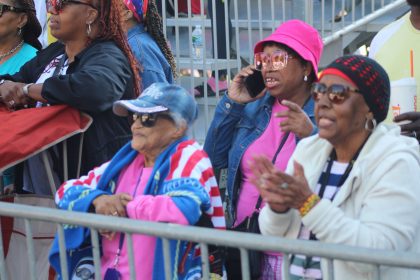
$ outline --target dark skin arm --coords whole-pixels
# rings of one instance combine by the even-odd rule
[[[30,86],[28,90],[29,96],[25,96],[23,92],[23,87],[27,84],[23,83],[7,81],[0,86],[0,94],[1,98],[0,99],[8,108],[12,110],[18,107],[22,107],[32,102],[33,100],[43,102],[47,102],[41,95],[42,88],[42,84],[34,84]]]
[[[411,121],[410,123],[401,125],[401,132],[403,135],[412,136],[416,136],[417,140],[420,141],[420,112],[408,112],[400,115],[394,118],[394,122],[407,121],[405,120]]]

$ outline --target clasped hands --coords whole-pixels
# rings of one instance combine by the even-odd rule
[[[291,208],[299,209],[313,193],[309,186],[304,174],[304,169],[298,162],[294,161],[294,174],[290,175],[277,169],[267,157],[263,156],[254,156],[252,161],[249,164],[253,174],[251,181],[258,189],[262,198],[270,207],[274,212],[281,213],[287,212]]]
[[[95,213],[105,215],[112,216],[127,217],[126,208],[128,203],[133,200],[132,196],[126,193],[117,193],[119,194],[107,195],[101,195],[94,199],[92,203],[95,209]],[[101,235],[111,241],[116,233],[108,230],[99,230]]]
[[[15,108],[22,107],[26,107],[30,101],[28,97],[23,93],[23,87],[26,84],[22,83],[9,81],[5,81],[4,83],[0,85],[0,102],[1,102],[10,110],[14,110]]]

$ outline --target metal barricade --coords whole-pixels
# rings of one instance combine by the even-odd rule
[[[92,240],[96,279],[101,279],[98,229],[107,229],[118,232],[125,232],[127,239],[131,279],[136,279],[133,259],[132,234],[144,234],[162,238],[163,243],[165,270],[166,279],[173,279],[170,268],[169,247],[169,240],[187,240],[200,244],[203,263],[203,279],[209,279],[208,244],[214,244],[222,246],[239,248],[241,253],[243,279],[249,279],[248,255],[246,250],[254,250],[280,252],[287,254],[300,254],[324,258],[328,260],[328,275],[328,279],[334,279],[333,268],[333,260],[341,260],[374,265],[374,279],[380,279],[380,270],[382,266],[420,269],[420,254],[416,253],[366,249],[334,244],[328,244],[317,241],[294,240],[253,234],[218,230],[164,223],[155,223],[93,214],[81,213],[38,207],[0,203],[0,215],[21,218],[25,220],[28,249],[28,256],[30,263],[31,275],[37,275],[33,263],[34,257],[31,235],[30,220],[46,221],[57,224],[60,248],[60,257],[61,267],[66,267],[64,235],[63,224],[70,224],[78,225],[90,228]],[[0,239],[0,279],[8,280],[4,263],[3,244]],[[288,266],[288,258],[284,257],[286,264]],[[68,275],[63,275],[63,279],[68,279]]]

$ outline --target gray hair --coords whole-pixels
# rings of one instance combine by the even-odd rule
[[[178,128],[185,126],[186,128],[184,135],[185,135],[189,134],[187,133],[191,128],[192,123],[189,124],[187,120],[180,115],[180,114],[172,112],[168,112],[169,116],[171,117],[175,124]]]

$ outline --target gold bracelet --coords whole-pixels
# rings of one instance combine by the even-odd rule
[[[307,199],[299,209],[299,210],[301,217],[304,217],[316,204],[320,201],[320,197],[318,195],[314,194],[313,194],[307,198]]]

